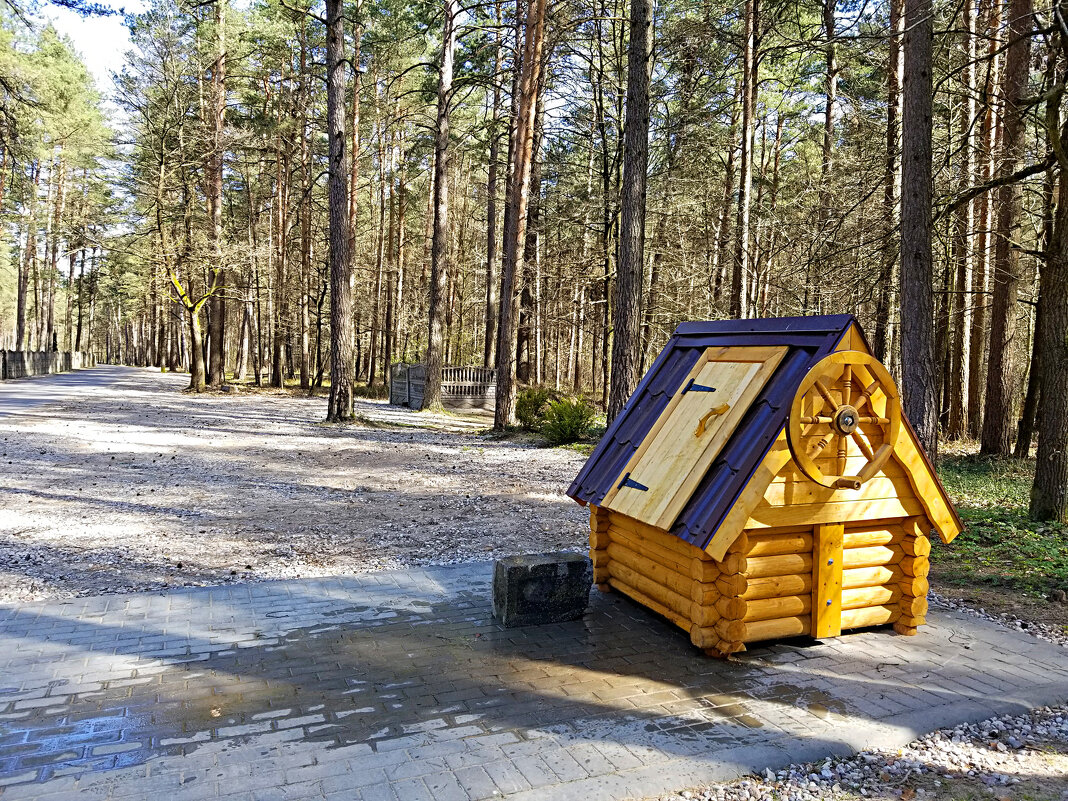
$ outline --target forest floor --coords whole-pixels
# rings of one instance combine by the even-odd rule
[[[967,529],[950,547],[934,542],[931,583],[934,590],[967,606],[1024,628],[1034,625],[1062,641],[1068,641],[1068,547],[1068,526],[1030,520],[1028,513],[1029,495],[1034,473],[1034,460],[994,460],[976,455],[977,446],[959,445],[945,449],[939,464],[939,473]]]
[[[187,376],[133,368],[106,367],[78,373],[78,391],[47,396],[48,381],[62,387],[62,376],[24,382],[39,396],[33,405],[8,402],[14,391],[0,394],[0,602],[281,578],[352,574],[406,566],[486,560],[512,553],[585,548],[588,513],[563,494],[586,457],[572,450],[541,448],[530,442],[494,439],[481,433],[493,422],[487,416],[418,414],[376,401],[357,401],[358,424],[324,425],[325,400],[284,392],[184,393]]]

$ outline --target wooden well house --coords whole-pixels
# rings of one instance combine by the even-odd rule
[[[687,630],[694,645],[717,657],[744,650],[747,643],[794,636],[833,637],[846,630],[892,623],[898,634],[914,634],[925,621],[931,532],[950,542],[961,530],[961,523],[902,411],[897,388],[885,367],[872,356],[859,326],[851,314],[815,317],[686,323],[678,328],[567,492],[591,510],[590,550],[597,587],[621,591]]]

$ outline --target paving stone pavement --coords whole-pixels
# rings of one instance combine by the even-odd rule
[[[491,565],[479,564],[330,579],[296,580],[0,607],[0,799],[147,799],[265,801],[272,799],[471,800],[506,796],[520,800],[636,798],[863,748],[897,746],[923,731],[1068,698],[1068,659],[1063,649],[968,617],[937,611],[918,637],[902,638],[884,628],[820,642],[798,641],[753,648],[738,661],[717,662],[692,649],[685,634],[619,595],[594,593],[589,613],[582,621],[517,629],[500,628],[490,617]]]

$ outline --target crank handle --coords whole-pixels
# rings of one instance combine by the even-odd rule
[[[724,403],[714,407],[709,411],[700,419],[695,432],[695,437],[699,438],[704,434],[707,429],[708,423],[711,418],[726,413],[730,408],[729,404]]]

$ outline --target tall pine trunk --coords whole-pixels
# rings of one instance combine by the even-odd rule
[[[437,103],[437,115],[435,133],[434,182],[433,191],[434,221],[431,248],[431,263],[428,338],[426,356],[426,378],[423,409],[441,405],[441,388],[444,353],[444,330],[446,281],[448,272],[448,174],[450,105],[452,100],[452,89],[456,40],[456,18],[460,11],[459,0],[445,0],[444,11],[445,17]]]
[[[992,192],[985,192],[977,198],[975,221],[977,231],[976,248],[972,279],[971,349],[969,358],[968,405],[967,436],[978,440],[982,431],[986,372],[988,300],[986,295],[988,289],[991,240],[990,224],[992,205]],[[1000,41],[1001,0],[983,0],[981,7],[987,42],[987,68],[984,83],[984,93],[988,98],[993,96],[1000,81]],[[986,181],[993,179],[999,117],[996,103],[986,102],[981,129],[981,143],[977,152],[980,160],[974,172],[979,180]]]
[[[1030,499],[1030,514],[1035,519],[1068,522],[1068,165],[1062,164],[1059,170],[1059,191],[1054,238],[1042,276],[1040,288],[1037,338],[1042,340],[1041,384],[1037,426],[1039,434],[1035,476]],[[1068,126],[1064,126],[1062,136],[1068,136]]]
[[[1018,182],[1011,182],[997,189],[994,265],[993,270],[993,300],[990,325],[990,355],[981,443],[981,453],[1008,457],[1012,451],[1013,423],[1013,403],[1017,393],[1018,373],[1015,352],[1018,346],[1016,332],[1018,286],[1020,280],[1019,254],[1012,244],[1021,221],[1022,188]],[[1026,135],[1024,97],[1028,84],[1032,14],[1032,0],[1009,0],[1008,9],[1007,51],[1002,86],[1004,117],[999,177],[1015,172],[1024,154]]]
[[[931,225],[932,182],[933,84],[932,72],[933,8],[931,0],[905,0],[903,113],[901,239],[901,286],[902,374],[904,411],[915,428],[921,445],[932,459],[936,457],[938,434],[938,379],[934,348],[932,238]]]
[[[950,380],[947,389],[949,401],[947,429],[946,434],[951,439],[961,439],[967,434],[970,333],[968,309],[971,305],[969,292],[972,281],[973,258],[971,237],[974,219],[972,202],[959,206],[954,215],[954,240],[953,244],[955,264],[954,291],[951,297],[952,319],[952,336],[950,346]],[[963,189],[974,183],[972,155],[974,151],[972,131],[976,108],[974,96],[975,20],[975,3],[970,0],[964,6],[961,82],[964,99],[960,109],[958,183]]]
[[[529,0],[524,27],[524,41],[518,76],[519,95],[517,113],[513,122],[512,142],[513,162],[509,186],[503,243],[502,279],[496,364],[497,379],[494,428],[501,430],[514,421],[516,397],[515,354],[517,312],[516,282],[522,271],[527,219],[527,211],[536,111],[544,36],[546,0]]]
[[[639,380],[640,347],[639,334],[645,246],[645,231],[650,109],[649,90],[652,44],[652,0],[631,0],[630,7],[626,119],[624,137],[624,154],[620,233],[620,256],[613,296],[614,328],[607,419],[609,423],[617,416]]]
[[[1040,398],[1037,419],[1039,437],[1035,476],[1030,499],[1030,513],[1033,518],[1068,523],[1068,162],[1061,149],[1057,149],[1059,186],[1052,235],[1048,244],[1046,262],[1041,274],[1036,341],[1041,341],[1041,366],[1033,363],[1032,371],[1040,370]],[[1051,132],[1058,130],[1062,144],[1068,137],[1068,122],[1060,122],[1060,98],[1048,101],[1047,119],[1058,122]],[[1068,3],[1058,0],[1060,14],[1067,12]],[[1067,44],[1061,33],[1057,38],[1063,50]]]
[[[483,352],[483,367],[493,365],[497,332],[498,279],[497,216],[498,166],[500,143],[501,71],[503,62],[501,2],[495,0],[496,32],[491,116],[490,121],[487,183],[486,278],[485,328]]]
[[[751,267],[750,230],[752,180],[752,171],[759,60],[759,0],[745,0],[744,17],[745,31],[744,35],[743,56],[740,168],[735,250],[731,276],[730,315],[738,319],[748,314],[746,285]]]
[[[876,303],[875,327],[873,337],[873,355],[883,363],[890,360],[890,316],[894,273],[898,255],[897,239],[894,235],[897,227],[901,182],[899,162],[900,142],[901,87],[903,80],[903,44],[904,0],[890,0],[890,28],[887,97],[887,117],[883,199],[884,235]]]
[[[331,337],[330,342],[330,376],[331,380],[327,420],[337,422],[349,420],[353,415],[354,371],[353,355],[353,279],[350,261],[349,238],[348,155],[346,151],[344,73],[348,63],[345,58],[342,0],[326,0],[327,112],[327,123],[329,142],[328,191]]]
[[[214,22],[215,32],[216,58],[212,68],[210,113],[212,136],[206,159],[205,169],[209,211],[208,238],[212,256],[215,288],[210,301],[209,330],[210,350],[208,384],[220,387],[225,381],[226,355],[226,326],[225,289],[227,278],[223,262],[222,234],[223,174],[224,145],[223,140],[226,105],[226,63],[227,57],[225,44],[226,0],[215,0]]]

